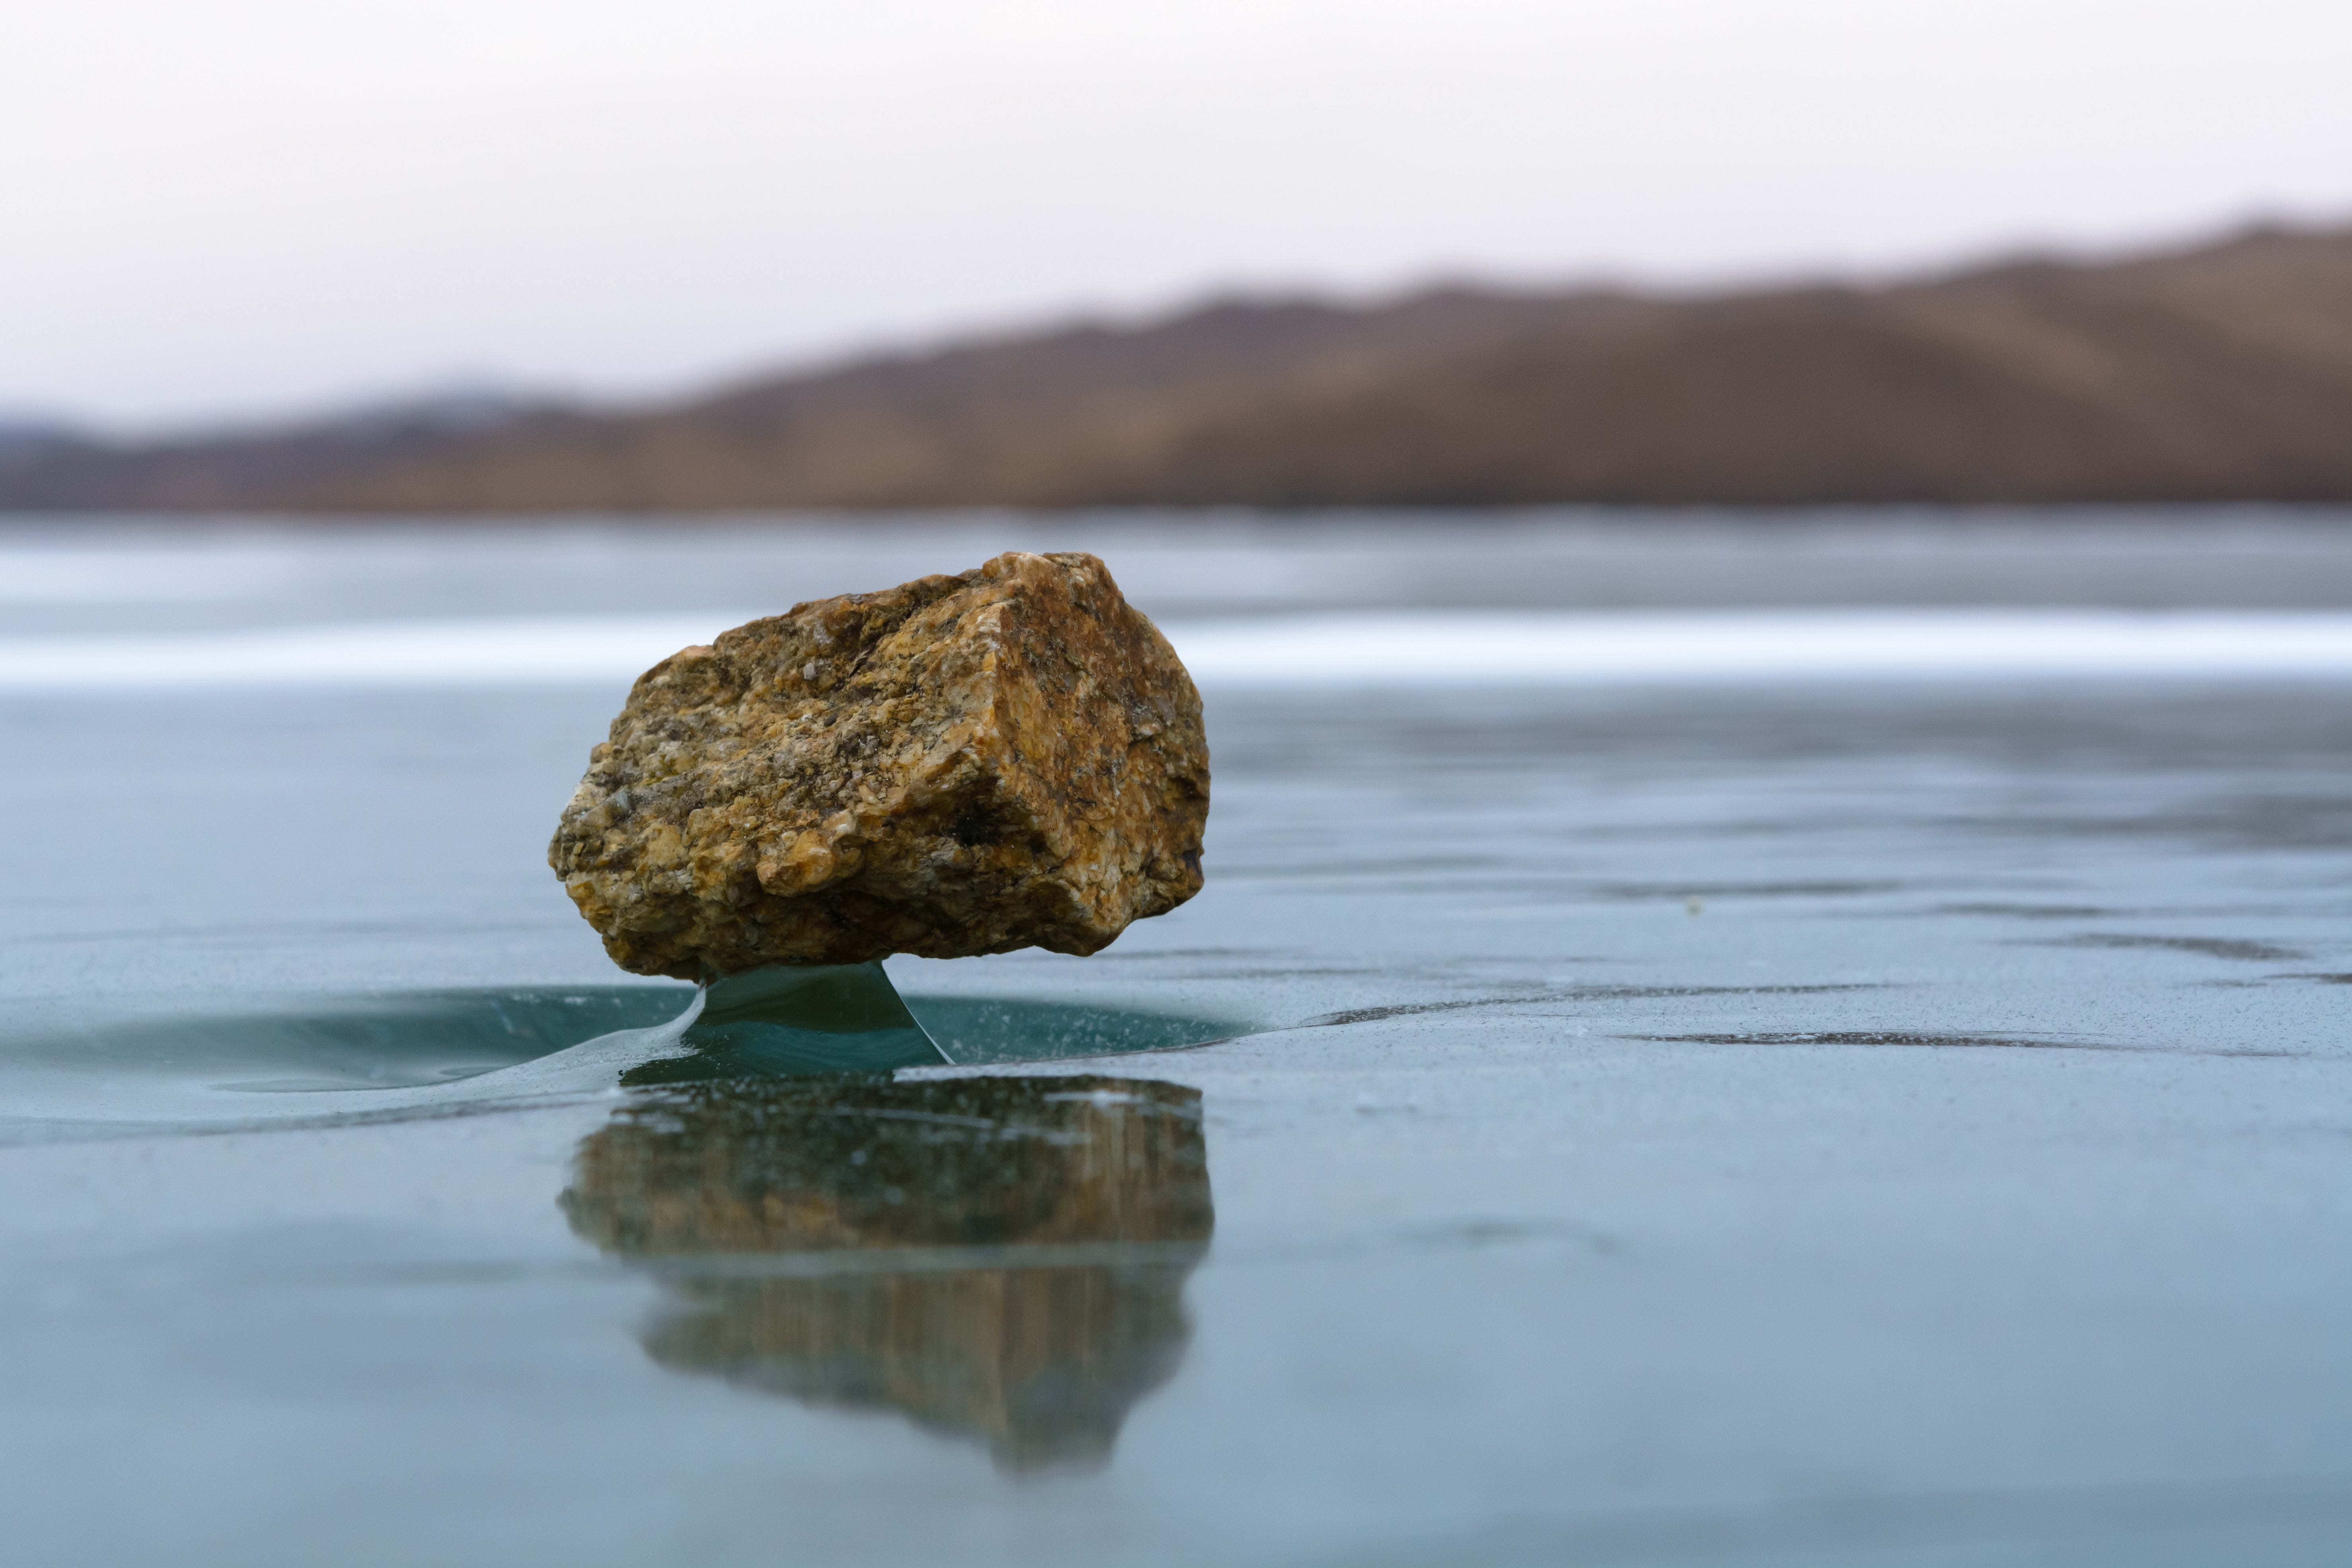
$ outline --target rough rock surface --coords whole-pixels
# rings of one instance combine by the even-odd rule
[[[772,963],[854,963],[898,952],[945,958],[1034,946],[1085,955],[1110,943],[1133,920],[1164,912],[1198,891],[1210,775],[1199,695],[1172,649],[1092,555],[1013,553],[970,572],[802,605],[672,656],[641,677],[559,823],[549,860],[615,962],[627,970],[699,980]]]

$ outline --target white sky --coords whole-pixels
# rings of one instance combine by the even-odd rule
[[[0,405],[143,424],[285,410],[481,374],[604,395],[660,393],[788,360],[1091,310],[1157,309],[1226,287],[1381,289],[1441,274],[1546,280],[1606,274],[1681,281],[1916,265],[2035,241],[2099,248],[2186,236],[2251,215],[2352,219],[2352,3],[2307,0],[0,0]]]

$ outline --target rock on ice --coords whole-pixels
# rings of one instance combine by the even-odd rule
[[[1171,647],[1092,555],[1012,553],[970,572],[802,605],[670,657],[640,678],[561,819],[549,860],[615,962],[632,972],[699,980],[772,963],[846,964],[901,952],[945,958],[1034,946],[1084,955],[1109,944],[1133,920],[1165,912],[1198,891],[1210,777],[1199,694]]]

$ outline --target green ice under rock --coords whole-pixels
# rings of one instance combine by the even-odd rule
[[[701,1012],[681,1037],[691,1054],[644,1063],[623,1076],[630,1086],[746,1078],[847,1073],[886,1073],[900,1068],[947,1065],[949,1059],[909,1011],[878,961],[854,965],[766,967],[718,980],[709,986]]]

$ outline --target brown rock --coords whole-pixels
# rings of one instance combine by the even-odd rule
[[[616,963],[627,970],[699,980],[772,963],[850,964],[900,952],[947,958],[1034,946],[1085,955],[1110,943],[1132,920],[1165,912],[1198,891],[1210,777],[1199,695],[1172,649],[1092,555],[1010,553],[971,572],[801,605],[672,656],[641,677],[561,819],[549,860]]]

